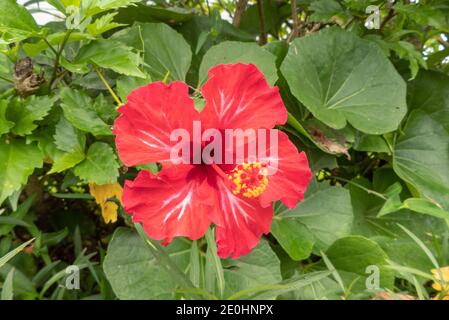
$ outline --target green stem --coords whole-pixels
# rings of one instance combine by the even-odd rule
[[[55,55],[56,57],[58,54],[58,52],[54,47],[47,39],[48,38],[43,38],[43,40]]]
[[[347,179],[331,175],[327,177],[348,183],[357,187],[363,190],[368,193],[383,199],[384,200],[388,200],[388,198],[386,196],[371,189],[369,189],[359,184]]]
[[[14,82],[14,81],[5,77],[0,75],[0,79],[2,80],[13,84]]]
[[[117,104],[118,106],[122,106],[123,104],[120,99],[113,90],[103,75],[97,67],[97,66],[93,65],[95,71],[113,98]]]
[[[53,84],[57,77],[57,71],[60,63],[60,59],[64,49],[69,39],[71,34],[73,31],[71,28],[69,31],[68,29],[63,40],[58,51],[56,53],[55,62],[54,64],[52,78],[51,78],[49,87],[51,88]]]

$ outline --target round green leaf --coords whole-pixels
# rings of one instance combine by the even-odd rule
[[[336,240],[341,237],[348,235],[351,229],[353,218],[353,211],[350,196],[348,191],[341,187],[332,187],[324,183],[317,184],[316,182],[312,182],[305,195],[305,199],[297,204],[295,208],[289,209],[280,204],[276,211],[277,213],[276,219],[284,220],[291,219],[295,220],[304,225],[310,231],[313,236],[313,242],[316,248],[320,250],[324,250]],[[299,233],[290,235],[287,233],[280,234],[274,229],[274,236],[277,238],[293,237],[290,241],[302,239],[300,241],[310,241],[310,237],[306,233],[300,234]],[[294,260],[296,255],[291,255],[291,250],[288,250],[283,246]],[[280,241],[282,245],[286,240]]]
[[[254,43],[250,43],[233,41],[225,41],[209,49],[204,56],[199,71],[199,87],[207,78],[207,73],[210,68],[218,64],[237,63],[237,62],[246,63],[253,63],[261,70],[270,85],[274,85],[278,77],[277,75],[276,62],[276,56]]]
[[[360,131],[371,134],[381,134],[395,130],[406,113],[406,87],[403,80],[376,44],[359,38],[354,34],[335,28],[329,28],[309,36],[294,40],[282,65],[281,70],[294,96],[310,110],[314,116],[326,124],[336,129],[344,128],[347,122]]]
[[[155,259],[153,255],[143,240],[134,232],[126,228],[117,228],[109,245],[106,257],[103,266],[106,276],[118,298],[123,299],[171,299],[175,298],[175,291],[177,285],[173,278]],[[167,252],[181,270],[185,270],[189,264],[190,250],[190,243],[181,239],[175,239],[170,245],[166,247]]]
[[[423,197],[427,198],[438,204],[447,211],[449,210],[449,98],[449,77],[436,72],[420,72],[419,77],[410,85],[410,96],[409,103],[411,111],[403,130],[403,134],[398,136],[394,147],[393,162],[393,167],[396,173],[403,179],[416,187]]]
[[[338,240],[327,250],[326,254],[331,261],[333,265],[341,274],[347,287],[355,281],[355,285],[351,291],[357,292],[356,288],[366,289],[365,282],[366,278],[372,274],[366,270],[371,266],[378,269],[379,273],[380,287],[385,288],[393,288],[394,275],[392,270],[386,268],[387,263],[386,261],[388,257],[377,243],[361,236],[349,236]]]

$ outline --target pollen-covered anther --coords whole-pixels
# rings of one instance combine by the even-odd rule
[[[246,162],[236,166],[229,174],[229,179],[232,183],[233,194],[237,195],[241,195],[248,198],[254,198],[259,196],[263,193],[267,186],[269,181],[268,181],[266,164],[263,164],[259,162]]]

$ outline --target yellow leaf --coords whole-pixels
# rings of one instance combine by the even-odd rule
[[[431,270],[434,280],[435,280],[432,286],[434,289],[441,292],[439,296],[438,294],[438,299],[447,300],[449,300],[449,266],[446,266],[446,267]]]
[[[117,222],[117,212],[118,208],[117,204],[113,202],[108,200],[115,197],[121,202],[122,194],[122,188],[119,183],[100,185],[93,183],[89,184],[90,193],[95,199],[96,203],[100,206],[103,218],[106,223],[113,222]]]

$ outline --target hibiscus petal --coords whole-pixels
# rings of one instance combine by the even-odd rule
[[[128,166],[153,162],[170,162],[170,150],[178,141],[170,142],[170,135],[174,129],[184,128],[191,136],[193,120],[199,120],[199,114],[195,109],[193,100],[188,95],[188,86],[182,82],[173,82],[167,85],[162,82],[155,82],[132,91],[127,99],[128,103],[118,109],[121,114],[115,122],[113,131],[116,136],[116,143],[119,155],[124,164]]]
[[[205,99],[206,103],[205,107],[201,113],[202,128],[229,129],[266,128],[272,128],[276,125],[284,124],[287,120],[287,112],[281,98],[277,87],[271,88],[262,74],[255,65],[238,63],[236,64],[218,65],[210,69],[208,75],[209,79],[202,87],[202,93]]]
[[[304,199],[304,194],[311,179],[312,175],[311,171],[309,167],[307,158],[304,152],[299,153],[295,145],[291,142],[286,134],[276,129],[278,132],[277,155],[275,158],[269,157],[265,158],[261,157],[259,160],[263,162],[273,161],[268,167],[268,172],[273,171],[274,175],[268,176],[269,181],[267,187],[260,197],[260,202],[263,207],[271,206],[272,202],[280,200],[289,208],[295,207],[298,201]],[[268,157],[272,152],[275,145],[270,145],[267,153]]]
[[[215,203],[215,190],[208,184],[206,175],[202,168],[188,165],[181,165],[170,168],[163,168],[159,174],[153,174],[147,171],[141,171],[134,181],[126,181],[122,198],[122,202],[127,213],[132,214],[133,222],[141,222],[145,230],[150,237],[157,240],[164,240],[164,244],[168,244],[174,237],[185,236],[195,240],[204,235],[210,223],[208,215]]]
[[[211,218],[216,225],[216,238],[218,251],[218,255],[222,258],[230,257],[235,258],[248,254],[260,241],[261,235],[269,232],[273,216],[273,207],[262,208],[257,199],[252,199],[235,196],[222,180],[217,181],[219,207],[212,213]]]

